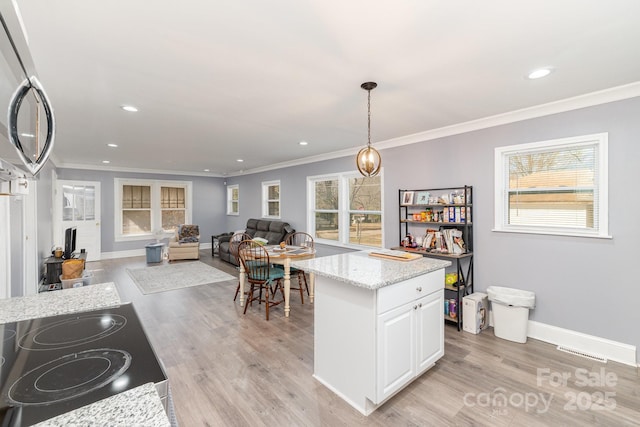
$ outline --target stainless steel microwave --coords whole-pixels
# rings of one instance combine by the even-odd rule
[[[29,50],[19,11],[15,0],[2,0],[0,4],[0,180],[10,181],[15,174],[20,174],[23,169],[27,172],[26,177],[36,176],[49,157],[53,148],[55,129],[55,120],[51,104],[37,76]],[[15,162],[21,169],[11,168]],[[17,157],[17,161],[12,162],[8,161]]]

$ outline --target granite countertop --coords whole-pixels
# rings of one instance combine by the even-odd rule
[[[52,291],[26,296],[0,300],[0,324],[56,315],[86,311],[119,305],[121,301],[114,282]]]
[[[86,426],[107,426],[112,427],[123,426],[140,426],[167,427],[171,425],[164,410],[159,396],[153,383],[147,384],[134,388],[67,413],[36,424],[37,427]]]
[[[369,251],[362,251],[291,262],[291,266],[300,269],[352,285],[373,290],[396,283],[452,265],[450,261],[423,257],[419,259],[408,261],[402,261],[386,259],[369,256]]]

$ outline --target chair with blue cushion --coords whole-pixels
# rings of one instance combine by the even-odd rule
[[[306,248],[314,249],[314,239],[310,234],[303,232],[294,232],[287,238],[286,245],[291,246],[308,247]],[[301,303],[304,304],[303,293],[303,282],[308,296],[309,294],[309,290],[305,271],[292,267],[290,269],[290,275],[292,276],[296,275],[298,282],[298,288],[290,287],[291,290],[299,290],[301,298]]]
[[[270,308],[284,302],[284,290],[282,284],[282,280],[284,277],[284,270],[273,267],[270,262],[268,253],[264,247],[252,240],[246,240],[241,242],[238,248],[238,253],[240,261],[244,268],[246,281],[250,286],[248,298],[245,303],[244,313],[246,313],[248,306],[252,305],[253,301],[264,302],[265,304],[266,319],[268,322]],[[279,300],[275,300],[275,294],[279,288],[282,298]]]

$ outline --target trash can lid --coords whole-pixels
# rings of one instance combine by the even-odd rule
[[[529,308],[531,309],[535,307],[535,293],[530,291],[504,287],[494,286],[489,286],[487,289],[488,299],[493,302],[514,306]]]

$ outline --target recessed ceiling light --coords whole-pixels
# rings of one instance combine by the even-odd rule
[[[111,162],[108,160],[103,160],[102,163],[104,164],[108,164]]]
[[[139,110],[136,107],[127,105],[124,105],[120,107],[122,109],[129,112],[136,112]]]
[[[308,145],[308,142],[306,141],[301,141],[300,140],[299,145],[304,146]]]
[[[245,160],[241,159],[237,159],[237,162],[242,162]]]
[[[205,169],[202,171],[206,172],[210,172],[210,169]]]
[[[113,148],[117,148],[118,146],[118,144],[110,143],[108,143],[107,146]]]
[[[530,79],[536,79],[548,76],[551,72],[551,68],[541,68],[543,69],[538,69],[533,71],[529,73],[527,77]]]

